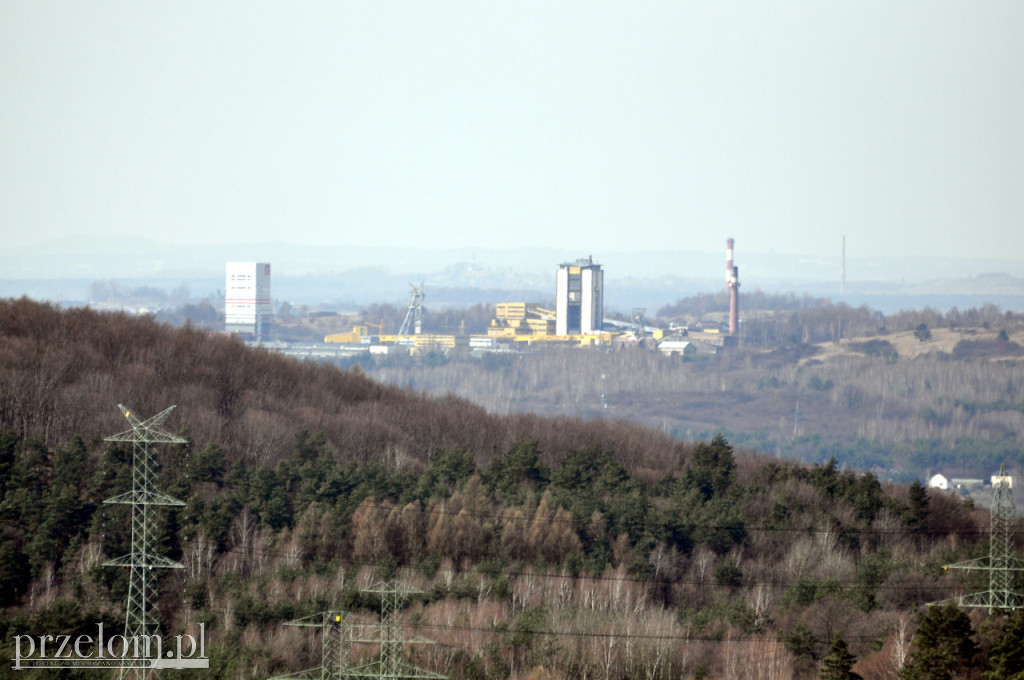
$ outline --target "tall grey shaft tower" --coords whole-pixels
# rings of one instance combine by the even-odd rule
[[[107,438],[106,442],[132,442],[133,448],[132,490],[104,501],[105,504],[131,505],[131,552],[103,565],[129,569],[129,579],[124,636],[126,642],[136,640],[149,641],[136,636],[152,636],[158,631],[158,622],[151,612],[157,596],[153,568],[184,568],[181,564],[157,553],[155,522],[155,506],[185,506],[184,502],[159,492],[155,489],[156,462],[153,444],[184,444],[187,440],[164,431],[159,427],[175,407],[170,407],[146,420],[142,420],[120,403],[119,407],[132,428]],[[142,680],[152,671],[146,667],[121,668],[119,678],[123,679],[130,674]]]

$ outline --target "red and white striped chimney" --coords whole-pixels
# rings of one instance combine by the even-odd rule
[[[739,302],[738,292],[739,288],[738,269],[733,263],[734,249],[734,238],[727,238],[726,262],[727,274],[726,279],[727,287],[730,297],[729,326],[729,332],[732,336],[738,333],[738,324]]]
[[[726,280],[727,286],[731,283],[733,270],[734,238],[727,238],[726,259]]]

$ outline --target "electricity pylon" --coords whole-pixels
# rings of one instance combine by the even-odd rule
[[[302,627],[316,627],[322,629],[321,652],[321,663],[319,667],[285,675],[275,676],[273,680],[288,678],[299,680],[336,680],[342,677],[347,677],[347,653],[350,640],[346,640],[346,627],[347,611],[326,611],[289,622],[284,625]]]
[[[133,640],[145,642],[149,639],[137,637],[155,635],[158,630],[158,620],[150,614],[157,597],[153,568],[184,568],[181,564],[157,553],[154,506],[185,506],[184,502],[158,492],[155,487],[156,465],[155,454],[151,444],[185,444],[187,440],[164,431],[159,427],[175,407],[172,406],[145,420],[140,419],[120,403],[119,407],[132,428],[107,438],[105,442],[131,442],[133,446],[132,491],[104,500],[104,504],[131,505],[131,552],[107,562],[103,565],[129,569],[129,579],[124,636],[126,646]],[[145,680],[152,670],[143,666],[122,668],[118,677],[122,679],[133,672],[138,680]]]
[[[382,679],[397,680],[429,679],[442,680],[444,676],[404,663],[402,657],[404,644],[434,644],[433,641],[421,637],[409,638],[401,635],[398,613],[407,597],[412,594],[422,592],[391,580],[374,584],[362,591],[380,595],[379,656],[377,661],[358,669],[353,669],[353,674],[359,677],[370,677]]]
[[[988,558],[981,558],[944,566],[944,570],[952,569],[985,571],[989,572],[989,590],[971,594],[952,600],[961,606],[981,608],[987,608],[990,613],[997,609],[1013,610],[1021,606],[1022,598],[1012,587],[1013,572],[1024,571],[1024,563],[1012,555],[1011,525],[1015,515],[1015,507],[1012,495],[1012,478],[1006,472],[1006,467],[1003,463],[998,476],[993,477],[994,496],[990,511],[990,549]]]
[[[315,668],[275,677],[270,680],[343,680],[350,679],[373,680],[447,680],[447,677],[403,662],[402,651],[405,644],[435,644],[430,640],[419,637],[402,637],[397,614],[408,595],[419,591],[391,581],[373,584],[363,591],[380,595],[380,625],[353,625],[346,623],[349,614],[343,611],[327,611],[290,622],[285,625],[322,628],[321,665]],[[349,643],[363,643],[380,644],[377,660],[358,666],[348,666]]]

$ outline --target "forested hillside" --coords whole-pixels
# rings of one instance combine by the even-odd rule
[[[946,669],[957,677],[1008,677],[1024,671],[1015,652],[1024,641],[1024,619],[923,605],[988,586],[981,576],[962,583],[940,565],[987,554],[988,513],[949,495],[887,484],[830,463],[805,467],[735,450],[723,436],[690,446],[656,431],[614,421],[490,414],[462,399],[427,397],[377,383],[355,370],[305,365],[189,329],[171,329],[146,320],[5,300],[0,305],[0,633],[8,659],[16,633],[85,633],[101,620],[118,629],[128,576],[101,563],[126,551],[131,537],[125,513],[101,501],[129,488],[131,450],[101,440],[126,428],[117,402],[145,415],[178,404],[166,425],[190,441],[161,450],[160,488],[187,503],[161,517],[160,529],[167,554],[186,566],[161,575],[159,616],[172,634],[205,623],[211,670],[180,673],[195,678],[262,678],[317,665],[321,643],[310,631],[282,624],[328,608],[347,608],[359,620],[372,621],[377,601],[359,590],[377,578],[394,576],[422,590],[401,613],[404,632],[440,643],[409,650],[407,660],[454,678],[785,678],[838,677],[851,667],[864,678],[926,678]],[[375,652],[356,646],[354,660]]]

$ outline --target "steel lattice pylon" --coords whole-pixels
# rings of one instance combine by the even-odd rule
[[[157,553],[154,512],[150,506],[185,506],[184,502],[161,493],[155,489],[156,461],[151,444],[185,444],[187,440],[164,431],[159,427],[175,407],[171,406],[146,420],[141,420],[124,406],[119,404],[119,408],[131,425],[131,429],[106,438],[106,442],[131,442],[133,446],[132,491],[104,500],[104,504],[131,505],[131,553],[107,562],[103,565],[130,569],[124,636],[126,641],[149,639],[137,637],[155,635],[158,630],[158,622],[151,614],[156,594],[154,568],[184,568],[181,564]],[[123,678],[134,672],[137,678],[144,680],[153,670],[143,667],[121,668],[119,677]]]
[[[381,596],[380,613],[380,640],[379,661],[382,677],[394,677],[401,663],[401,646],[396,615],[400,607],[403,594],[392,581],[373,588],[367,589],[367,592],[376,592]]]
[[[388,581],[372,585],[363,591],[380,595],[380,625],[352,625],[347,623],[348,613],[341,611],[327,611],[290,622],[286,625],[323,628],[321,659],[320,667],[276,677],[271,680],[285,679],[298,680],[386,679],[391,680],[448,680],[445,676],[402,662],[402,651],[405,644],[435,644],[430,640],[420,637],[405,637],[401,635],[398,614],[408,595],[421,592],[392,581]],[[351,643],[367,643],[380,645],[378,660],[358,666],[348,666],[348,648]]]
[[[994,496],[990,512],[990,534],[989,557],[972,560],[944,566],[944,570],[951,569],[989,571],[989,590],[971,594],[952,600],[958,605],[968,607],[987,608],[990,613],[995,610],[1014,610],[1022,605],[1022,597],[1012,589],[1013,571],[1024,571],[1024,564],[1012,554],[1011,525],[1015,515],[1015,507],[1012,495],[1012,479],[1007,473],[1005,463],[997,476],[993,477]]]
[[[316,627],[322,629],[321,650],[321,663],[319,667],[290,674],[278,676],[274,678],[290,678],[308,680],[335,680],[342,677],[346,677],[348,644],[350,640],[346,639],[346,633],[351,634],[346,625],[347,613],[343,611],[326,611],[286,623],[285,625],[303,627]]]

